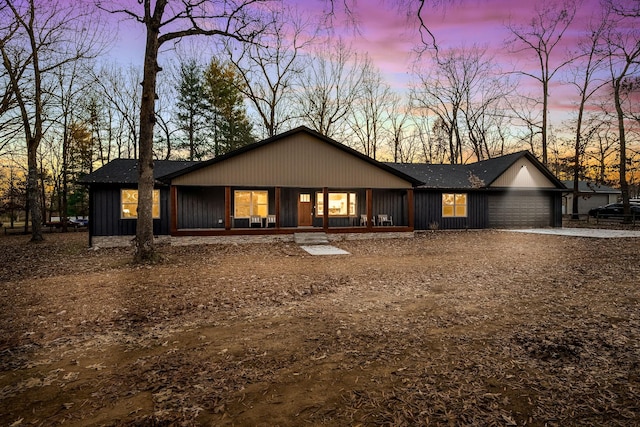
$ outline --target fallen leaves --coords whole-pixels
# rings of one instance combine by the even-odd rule
[[[0,418],[17,425],[76,423],[93,418],[119,424],[208,425],[258,425],[268,419],[272,425],[535,425],[637,425],[640,421],[640,300],[637,240],[594,240],[532,235],[487,231],[425,233],[416,239],[340,241],[335,244],[353,254],[347,257],[310,257],[291,243],[162,247],[166,262],[151,268],[131,267],[126,249],[85,250],[84,235],[54,235],[37,249],[13,236],[0,241],[0,328],[4,333],[0,338]]]

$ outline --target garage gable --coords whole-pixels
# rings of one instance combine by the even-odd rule
[[[538,166],[525,156],[522,156],[492,182],[489,187],[509,188],[530,189],[534,189],[549,188],[554,189],[558,186],[549,177],[540,170]]]

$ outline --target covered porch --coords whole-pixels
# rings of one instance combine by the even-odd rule
[[[292,234],[296,232],[357,233],[407,232],[414,230],[413,188],[389,189],[385,188],[279,187],[215,186],[196,186],[172,185],[170,191],[170,235],[175,236],[255,235]]]

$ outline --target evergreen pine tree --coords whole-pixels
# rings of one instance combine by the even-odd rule
[[[178,148],[188,150],[188,159],[192,161],[202,159],[210,154],[206,136],[208,114],[210,107],[204,89],[202,75],[202,70],[195,60],[190,60],[180,65],[180,80],[178,90],[178,100],[176,105],[178,109],[177,118],[178,126],[182,134]]]
[[[243,100],[243,96],[240,88],[243,83],[232,67],[227,64],[222,64],[214,59],[204,72],[204,88],[212,113],[210,124],[215,155],[221,155],[254,142],[255,138],[252,134],[252,126],[248,118]]]

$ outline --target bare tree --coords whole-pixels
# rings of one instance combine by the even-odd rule
[[[520,26],[510,23],[506,26],[514,37],[506,42],[511,48],[512,52],[517,53],[531,52],[535,54],[538,63],[540,75],[523,71],[518,72],[541,83],[542,89],[542,122],[541,126],[542,148],[542,163],[547,164],[548,160],[547,145],[548,123],[549,86],[551,81],[562,68],[572,61],[572,58],[562,60],[552,65],[552,55],[574,19],[577,7],[576,0],[563,0],[561,4],[543,2],[541,6],[536,8],[535,15],[528,26]]]
[[[82,113],[79,108],[82,104],[82,97],[91,82],[84,77],[89,74],[80,61],[74,61],[57,68],[53,73],[56,81],[55,91],[53,91],[51,103],[56,113],[55,122],[60,129],[61,139],[60,155],[61,163],[60,175],[61,180],[59,189],[60,199],[59,208],[63,229],[66,233],[68,220],[67,216],[70,173],[72,149],[72,133],[73,126],[80,122]]]
[[[578,219],[579,184],[581,168],[581,159],[584,154],[586,144],[582,137],[584,116],[587,103],[598,90],[604,86],[607,82],[598,77],[599,72],[604,64],[605,58],[601,51],[602,38],[609,24],[607,15],[601,17],[585,38],[578,43],[580,51],[576,54],[578,58],[577,66],[573,67],[571,84],[577,88],[580,99],[578,105],[578,113],[576,121],[573,166],[573,178],[572,219]]]
[[[120,127],[119,135],[116,139],[116,157],[121,158],[137,158],[137,151],[139,139],[139,118],[141,91],[140,78],[140,70],[131,64],[125,69],[115,66],[103,67],[94,78],[97,86],[101,89],[99,94],[108,101],[109,109],[116,112],[116,126]]]
[[[368,57],[363,61],[362,76],[359,91],[359,95],[353,103],[352,111],[348,116],[349,125],[357,143],[357,148],[370,158],[377,159],[379,147],[383,145],[383,138],[385,134],[385,124],[389,118],[389,110],[392,100],[390,87],[384,82],[380,73],[373,65]]]
[[[640,33],[638,19],[634,16],[618,15],[606,35],[606,46],[608,58],[608,68],[610,73],[612,94],[617,118],[620,151],[619,160],[620,187],[622,194],[625,221],[630,221],[629,189],[627,178],[627,150],[625,114],[623,106],[627,93],[625,85],[629,77],[637,75],[640,71]]]
[[[419,106],[429,111],[435,115],[434,127],[431,129],[438,140],[446,139],[448,162],[452,164],[460,163],[462,158],[462,137],[459,125],[459,117],[464,99],[463,88],[464,71],[458,69],[458,60],[466,57],[454,50],[448,50],[441,59],[433,60],[434,68],[424,67],[427,73],[418,75],[419,85],[414,88],[412,97]]]
[[[389,121],[388,119],[389,146],[393,154],[393,162],[401,162],[405,163],[410,162],[414,159],[417,147],[416,143],[415,133],[410,133],[410,117],[408,112],[410,105],[405,102],[404,98],[397,94],[392,92],[390,95],[388,111]]]
[[[536,142],[537,136],[541,134],[541,112],[536,107],[537,101],[529,97],[516,94],[516,96],[512,96],[505,98],[509,108],[509,112],[510,120],[514,128],[514,136],[516,145],[526,147],[532,154],[537,155],[539,148]]]
[[[274,25],[266,30],[258,43],[244,44],[231,39],[225,45],[226,53],[244,82],[240,89],[250,102],[259,118],[266,137],[270,137],[282,131],[285,124],[295,116],[292,99],[296,86],[296,78],[302,74],[306,64],[302,52],[313,44],[318,30],[312,21],[293,8],[282,7],[272,11],[271,21]]]
[[[499,114],[498,105],[509,90],[509,84],[492,65],[492,60],[486,56],[486,49],[474,46],[468,48],[463,47],[439,52],[439,56],[432,61],[432,67],[421,67],[429,71],[418,73],[419,84],[413,88],[413,98],[417,104],[433,113],[436,119],[438,134],[445,133],[448,147],[448,161],[453,164],[466,162],[468,155],[464,153],[470,151],[480,160],[490,156],[488,137],[489,128],[495,124],[490,118],[489,114]]]
[[[175,104],[173,101],[176,97],[176,93],[174,81],[172,78],[159,79],[157,88],[158,98],[156,105],[156,117],[158,126],[154,152],[156,157],[168,160],[172,158],[175,141],[174,137],[179,130],[173,119],[175,115]]]
[[[101,29],[98,19],[90,26],[84,25],[89,17],[82,7],[76,4],[68,5],[59,1],[49,1],[30,0],[26,1],[6,0],[2,6],[3,28],[11,37],[3,41],[0,47],[4,67],[9,76],[9,82],[19,110],[27,147],[28,177],[28,203],[31,214],[32,230],[31,241],[36,242],[43,240],[42,230],[43,208],[38,192],[38,162],[37,151],[44,134],[45,108],[46,95],[45,86],[47,80],[53,71],[66,64],[96,55],[98,47],[102,46],[99,36]]]
[[[10,66],[17,67],[17,70],[8,70],[4,67],[0,67],[0,156],[7,153],[12,146],[16,136],[20,131],[20,116],[11,113],[17,106],[13,90],[11,84],[10,76],[23,73],[27,62],[25,61],[10,61]],[[2,38],[0,38],[0,45],[4,51],[4,47],[14,34],[10,28],[4,28],[0,27],[0,33],[2,33]],[[2,10],[0,7],[0,14]]]
[[[341,39],[329,46],[334,46],[333,51],[328,47],[317,52],[298,82],[300,89],[297,94],[297,103],[300,108],[300,117],[303,122],[318,132],[329,137],[335,137],[338,133],[343,131],[348,116],[352,111],[355,101],[360,95],[360,87],[364,78],[363,67],[363,60],[349,47]]]
[[[173,41],[177,42],[185,37],[201,35],[227,37],[233,38],[239,41],[250,41],[263,31],[265,25],[261,17],[254,15],[258,8],[252,7],[265,1],[261,0],[186,0],[171,3],[167,0],[140,0],[136,6],[124,1],[120,6],[103,5],[98,0],[98,5],[109,12],[124,15],[144,26],[146,33],[140,115],[138,177],[138,214],[136,231],[134,260],[138,262],[146,262],[155,260],[156,254],[153,236],[153,219],[152,208],[154,183],[153,170],[153,136],[156,119],[155,114],[156,87],[157,75],[161,70],[158,61],[161,46]]]

